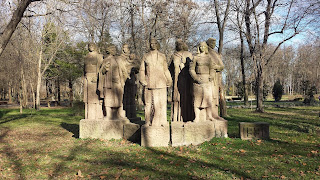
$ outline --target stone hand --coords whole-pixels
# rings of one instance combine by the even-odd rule
[[[172,85],[172,80],[170,79],[168,79],[166,84],[168,88],[169,87]]]
[[[146,81],[142,81],[142,79],[140,82],[142,86],[147,86],[147,82]]]
[[[93,77],[91,80],[92,83],[97,83],[97,78]]]

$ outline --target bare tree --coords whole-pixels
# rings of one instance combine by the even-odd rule
[[[293,12],[293,8],[297,1],[291,0],[285,3],[283,3],[277,0],[260,0],[254,1],[250,0],[246,0],[245,16],[246,32],[246,39],[248,44],[251,57],[255,65],[256,83],[257,91],[256,95],[257,103],[256,111],[260,112],[264,112],[263,103],[263,90],[265,71],[265,67],[271,62],[272,58],[282,44],[287,41],[291,39],[295,36],[300,32],[299,28],[303,23],[306,13],[305,11],[301,13]],[[278,34],[284,34],[285,32],[287,36],[279,42],[277,44],[268,57],[266,51],[268,45],[268,41],[271,36]],[[276,23],[275,18],[274,20],[275,12],[280,8],[284,11],[286,11],[285,15],[277,14],[277,16],[281,16],[280,22]]]
[[[214,0],[214,5],[216,17],[216,20],[219,33],[219,41],[218,52],[220,56],[222,54],[224,39],[225,28],[227,23],[230,7],[230,0],[227,0],[225,7],[225,8],[221,13],[221,4],[216,0]],[[221,72],[220,74],[219,81],[221,82],[219,87],[220,99],[220,116],[223,117],[227,116],[226,100],[225,97],[223,88]],[[220,18],[224,17],[223,18],[223,19]]]
[[[9,23],[4,30],[0,35],[0,56],[2,55],[3,51],[7,45],[9,41],[17,26],[21,20],[26,9],[29,5],[31,3],[37,1],[41,1],[39,0],[21,0],[18,4],[17,8],[13,13],[11,19]]]

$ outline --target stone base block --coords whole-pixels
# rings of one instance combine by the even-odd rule
[[[132,142],[140,144],[141,142],[141,132],[140,127],[142,127],[138,124],[130,123],[126,123],[128,124],[124,124],[123,129],[124,133],[123,131],[123,138],[124,138]]]
[[[226,138],[228,137],[227,131],[228,133],[228,121],[222,118],[219,119],[214,121],[215,125],[215,137],[219,137]]]
[[[138,131],[140,126],[136,124],[131,123],[127,120],[123,119],[118,120],[114,120],[92,119],[83,119],[81,120],[80,121],[80,130],[79,137],[82,138],[94,138],[110,140],[111,139],[119,139],[124,138],[128,139],[132,136]]]
[[[163,126],[149,126],[143,125],[141,128],[141,146],[150,147],[165,147],[169,146],[170,136],[170,132],[169,125]]]
[[[204,122],[200,122],[198,123],[190,122],[182,124],[180,123],[172,123],[171,129],[172,141],[172,146],[177,146],[188,145],[192,144],[193,145],[197,145],[210,140],[214,137],[215,137],[215,123],[211,121],[208,121]]]
[[[239,124],[239,128],[240,138],[243,140],[247,140],[256,138],[259,139],[269,139],[269,124],[265,122],[256,122],[252,123],[248,122],[240,122]]]

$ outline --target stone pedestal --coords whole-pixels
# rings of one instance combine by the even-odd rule
[[[227,131],[228,133],[228,121],[222,118],[219,119],[214,121],[215,125],[215,137],[227,138],[228,136]]]
[[[82,138],[94,138],[110,140],[111,139],[119,139],[123,138],[127,139],[134,138],[136,132],[140,129],[140,125],[132,123],[131,123],[126,119],[114,120],[92,119],[82,119],[80,122],[80,132],[79,137]]]
[[[177,146],[188,145],[192,144],[193,145],[197,145],[210,140],[214,137],[215,137],[215,123],[211,121],[205,121],[207,122],[202,122],[196,123],[192,122],[184,123],[172,123],[171,129],[172,128],[171,134],[172,136],[172,146]]]
[[[269,139],[269,124],[265,122],[256,122],[252,123],[248,122],[240,122],[239,125],[239,129],[240,137],[242,140],[255,139],[253,138],[262,139]]]
[[[170,137],[170,133],[169,124],[168,124],[164,126],[149,126],[143,125],[141,128],[141,146],[150,147],[165,147],[169,146]]]
[[[221,118],[221,119],[213,121],[207,121],[195,123],[195,122],[182,123],[180,122],[173,122],[171,125],[171,130],[172,146],[180,146],[193,144],[191,145],[197,145],[210,140],[214,137],[228,137],[227,130],[227,121]]]

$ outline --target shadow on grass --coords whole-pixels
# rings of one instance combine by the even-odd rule
[[[9,117],[2,119],[0,119],[0,124],[2,124],[17,120],[24,118],[25,118],[29,115],[25,114],[21,114],[17,115],[12,115]]]
[[[6,156],[10,161],[14,167],[13,169],[15,174],[18,176],[17,179],[22,180],[26,179],[22,171],[23,164],[22,163],[20,159],[18,158],[17,153],[18,152],[14,151],[14,148],[9,145],[12,143],[9,143],[5,140],[4,139],[5,135],[6,137],[10,131],[10,129],[5,127],[5,128],[0,129],[0,144],[4,145],[3,146],[0,150],[0,152],[5,154]]]
[[[79,138],[79,125],[77,124],[72,124],[64,123],[64,122],[59,125],[68,131],[74,134],[73,135],[72,137]]]

